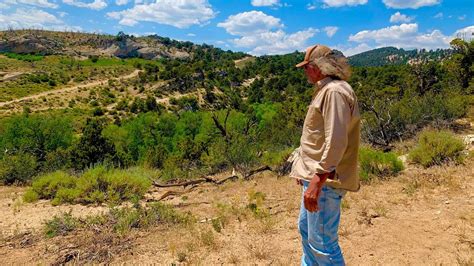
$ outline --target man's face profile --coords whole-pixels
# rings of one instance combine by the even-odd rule
[[[305,73],[309,83],[314,84],[318,81],[321,80],[321,72],[318,67],[314,66],[310,64],[307,64],[303,67],[305,71]]]

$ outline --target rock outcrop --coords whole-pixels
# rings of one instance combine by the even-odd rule
[[[9,52],[23,54],[36,54],[47,55],[58,54],[76,56],[89,56],[93,55],[106,56],[112,56],[122,58],[138,57],[148,59],[171,58],[185,58],[190,56],[187,48],[179,49],[168,43],[162,43],[162,39],[156,36],[136,37],[120,33],[116,36],[81,33],[40,31],[32,30],[24,30],[22,31],[0,31],[0,52]]]

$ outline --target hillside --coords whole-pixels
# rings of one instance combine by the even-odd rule
[[[440,61],[444,59],[449,57],[454,51],[450,49],[439,49],[434,51],[432,50],[429,51],[425,50],[410,50],[398,49],[394,47],[384,47],[375,49],[351,56],[349,57],[349,61],[352,66],[374,66],[395,65],[399,65],[411,63],[422,60]]]
[[[210,49],[210,46],[199,46],[189,42],[183,42],[172,40],[168,38],[152,35],[141,37],[137,37],[119,32],[116,36],[101,34],[36,30],[10,30],[8,31],[0,31],[0,53],[36,54],[41,55],[58,55],[81,56],[89,57],[92,56],[112,56],[120,58],[128,58],[135,57],[147,59],[174,58],[186,58],[191,56],[198,47],[206,48]]]
[[[115,107],[135,100],[156,99],[157,104],[168,103],[170,98],[180,98],[183,94],[200,99],[199,92],[204,89],[202,82],[196,87],[193,80],[203,79],[203,70],[212,69],[218,75],[223,75],[230,62],[244,58],[246,54],[229,52],[207,45],[196,45],[190,42],[182,42],[159,36],[135,37],[120,33],[116,36],[82,33],[33,30],[0,31],[0,117],[18,113],[26,107],[33,112],[70,109],[74,108],[86,111],[99,108],[117,113]],[[203,69],[202,64],[213,61],[212,65],[206,65]],[[222,65],[221,69],[217,69],[214,65]],[[216,87],[217,97],[220,92]],[[200,104],[205,105],[201,99]]]

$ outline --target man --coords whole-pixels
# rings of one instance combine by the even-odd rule
[[[303,252],[302,265],[344,265],[344,259],[338,243],[338,229],[340,218],[340,206],[342,198],[347,191],[358,191],[360,186],[357,170],[357,163],[360,133],[360,117],[356,95],[347,81],[350,76],[350,68],[345,57],[339,52],[322,45],[316,45],[308,48],[303,62],[299,63],[296,67],[303,68],[309,82],[315,85],[312,101],[309,106],[305,119],[299,148],[295,150],[292,160],[292,167],[290,176],[296,178],[298,184],[303,185],[303,196],[299,219],[299,230],[302,237]]]

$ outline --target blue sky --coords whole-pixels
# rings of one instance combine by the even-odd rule
[[[349,55],[384,46],[393,46],[408,49],[421,48],[432,49],[448,47],[451,39],[455,36],[474,37],[474,0],[296,0],[292,1],[278,0],[95,0],[0,0],[0,29],[15,28],[39,28],[57,30],[69,30],[115,34],[120,31],[136,35],[156,34],[180,40],[187,40],[197,43],[207,43],[227,50],[242,51],[256,55],[269,54],[280,54],[301,50],[310,45],[320,43],[336,48]]]

